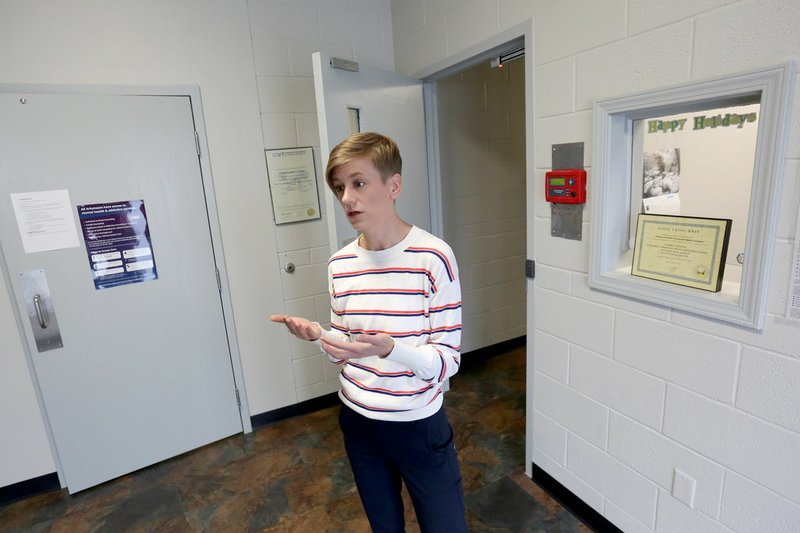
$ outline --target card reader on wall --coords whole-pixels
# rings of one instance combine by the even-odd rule
[[[545,187],[546,189],[546,201],[552,203],[575,204],[582,204],[586,202],[586,171],[583,169],[560,169],[550,171],[546,173]]]

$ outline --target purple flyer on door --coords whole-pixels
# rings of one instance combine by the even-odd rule
[[[95,286],[97,290],[158,279],[143,199],[128,201],[77,206],[80,221]]]

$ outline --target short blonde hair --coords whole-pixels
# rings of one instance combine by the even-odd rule
[[[394,174],[402,174],[402,159],[397,144],[389,137],[373,132],[363,132],[352,135],[340,143],[331,151],[325,174],[327,185],[332,188],[332,181],[337,168],[357,158],[367,158],[376,168],[384,181]]]

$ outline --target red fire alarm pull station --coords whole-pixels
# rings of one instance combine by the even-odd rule
[[[581,204],[586,202],[586,171],[583,169],[560,169],[550,171],[546,173],[545,187],[546,189],[546,201],[552,203],[575,204]]]

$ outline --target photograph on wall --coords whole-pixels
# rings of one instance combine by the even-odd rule
[[[156,280],[158,275],[154,258],[147,218],[143,200],[124,201],[77,206],[78,213],[93,279],[96,290],[105,289],[130,284]]]
[[[677,215],[681,214],[679,190],[680,190],[680,148],[675,148],[650,151],[644,151],[643,156],[643,176],[642,207],[644,213]]]

